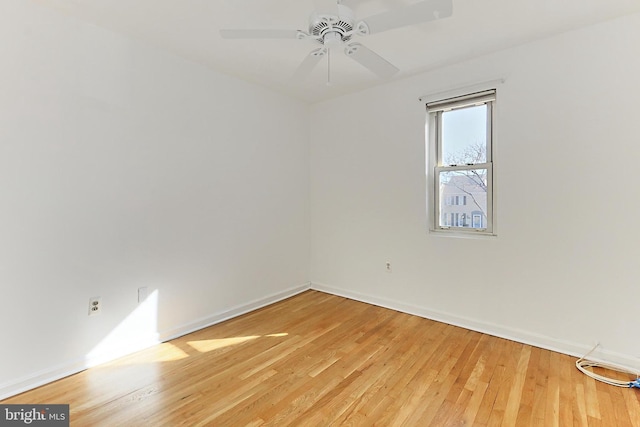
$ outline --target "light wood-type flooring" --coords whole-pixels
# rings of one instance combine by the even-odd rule
[[[307,291],[297,296],[122,359],[83,372],[7,400],[1,403],[70,403],[72,426],[288,426],[520,426],[640,426],[640,391],[597,383],[577,370],[572,357],[316,291]]]

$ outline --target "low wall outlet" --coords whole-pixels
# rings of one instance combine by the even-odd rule
[[[99,314],[102,312],[102,308],[101,297],[91,297],[89,301],[89,308],[88,315],[90,316],[94,316]]]

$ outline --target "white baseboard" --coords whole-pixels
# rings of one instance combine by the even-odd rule
[[[532,332],[509,327],[443,312],[388,299],[334,287],[316,282],[311,282],[311,289],[390,309],[406,313],[498,337],[572,356],[579,358],[592,350],[594,344],[586,344],[557,339]],[[599,349],[588,357],[593,361],[608,363],[635,372],[640,372],[640,358],[603,349]]]
[[[80,359],[38,371],[31,374],[12,381],[0,384],[0,401],[5,399],[49,383],[85,370],[87,367],[84,359]]]
[[[131,354],[158,343],[168,341],[255,310],[293,296],[310,289],[310,282],[302,285],[280,291],[205,317],[173,329],[160,332],[156,335],[157,339],[143,343],[138,343],[135,348],[121,349],[116,353],[99,355],[89,359],[87,357],[51,367],[11,381],[0,384],[0,401],[82,371],[99,363],[105,363],[126,355]]]
[[[206,317],[201,318],[195,321],[167,331],[164,331],[159,334],[161,342],[165,342],[179,337],[205,328],[239,316],[293,296],[310,289],[311,283],[295,287],[254,300]]]

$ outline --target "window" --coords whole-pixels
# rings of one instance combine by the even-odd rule
[[[431,229],[438,231],[456,231],[491,234],[494,232],[492,141],[493,121],[493,113],[496,96],[496,90],[485,91],[427,103],[429,130],[428,135],[429,153],[430,205],[433,209]]]

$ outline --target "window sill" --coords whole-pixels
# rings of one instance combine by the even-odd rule
[[[429,229],[429,234],[438,237],[452,238],[473,239],[480,239],[480,240],[497,238],[497,234],[494,232],[466,231],[454,229]]]

